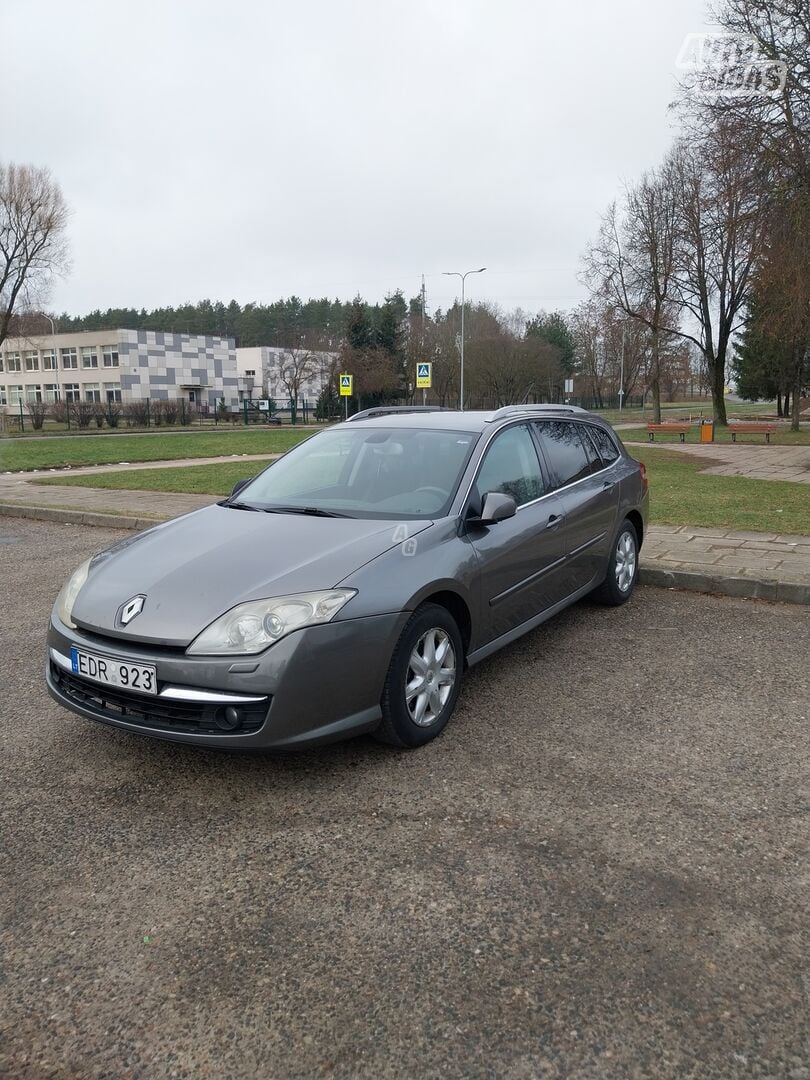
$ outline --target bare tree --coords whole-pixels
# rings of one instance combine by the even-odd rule
[[[573,312],[571,318],[574,338],[576,362],[580,375],[586,377],[594,402],[601,403],[603,396],[618,397],[621,389],[624,399],[645,389],[650,355],[650,330],[643,322],[631,318],[616,305],[607,303],[599,296],[581,303]]]
[[[516,355],[516,361],[521,368],[526,384],[519,401],[521,403],[528,401],[554,401],[564,385],[563,358],[562,349],[556,345],[535,334],[526,334],[520,339]]]
[[[278,371],[279,378],[289,395],[291,404],[291,420],[295,423],[298,403],[302,385],[310,379],[317,369],[317,358],[314,353],[303,347],[289,347],[283,351]]]
[[[613,202],[603,219],[598,239],[587,254],[585,276],[590,286],[631,318],[640,321],[650,331],[651,361],[648,376],[652,392],[655,423],[660,421],[660,357],[662,345],[671,334],[677,322],[673,301],[676,267],[676,240],[678,229],[677,190],[672,181],[671,167],[668,161],[662,169],[646,173],[635,187],[627,190],[621,208]]]
[[[701,53],[682,81],[678,107],[693,129],[719,128],[761,185],[762,221],[752,273],[762,331],[783,353],[792,355],[790,385],[783,388],[793,397],[793,424],[798,425],[797,405],[810,347],[810,325],[808,321],[808,283],[810,276],[806,236],[810,218],[810,11],[806,0],[717,0],[712,16],[724,33],[715,37],[707,55]],[[710,357],[706,357],[713,383],[718,379]]]
[[[795,198],[789,201],[781,201],[773,207],[769,216],[767,248],[756,270],[754,286],[762,328],[785,347],[790,358],[789,379],[785,392],[790,393],[792,430],[799,431],[801,393],[810,380],[810,198]]]
[[[540,341],[518,338],[506,329],[484,336],[477,336],[467,343],[465,360],[468,364],[468,378],[470,400],[496,407],[520,403],[532,396],[533,392],[540,397],[546,396],[543,384],[546,374],[540,361],[540,354],[554,353],[554,347]]]
[[[679,108],[702,128],[721,121],[742,137],[745,145],[782,177],[792,177],[802,188],[810,189],[810,11],[806,0],[722,0],[713,7],[714,22],[724,29],[725,37],[715,39],[708,62],[695,65],[682,80]]]
[[[694,318],[695,330],[679,328],[676,333],[697,345],[703,354],[710,382],[716,424],[727,424],[725,401],[726,368],[733,334],[741,327],[743,315],[751,293],[752,273],[763,242],[768,197],[766,179],[736,141],[736,134],[720,124],[701,141],[680,142],[672,158],[672,177],[677,190],[678,234],[676,295],[680,304]]]
[[[594,298],[579,305],[572,315],[572,322],[575,350],[575,361],[580,378],[585,380],[589,395],[597,407],[603,407],[603,391],[607,391],[609,385],[615,381],[615,373],[610,362],[608,344],[613,336],[610,315],[610,308],[603,300]]]
[[[17,306],[29,308],[40,305],[46,297],[54,275],[65,272],[68,265],[65,233],[68,219],[68,210],[60,188],[47,169],[23,165],[0,165],[0,344],[8,335],[10,321]]]

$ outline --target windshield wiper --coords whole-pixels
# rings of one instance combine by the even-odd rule
[[[283,506],[263,507],[262,509],[268,513],[292,513],[313,516],[333,518],[345,518],[351,516],[348,515],[315,507]]]
[[[221,504],[229,508],[248,511],[260,511],[262,508],[244,502],[236,501],[229,501],[227,500]]]

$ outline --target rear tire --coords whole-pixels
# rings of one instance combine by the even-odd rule
[[[445,727],[454,709],[461,687],[464,654],[462,638],[455,620],[445,608],[434,604],[425,604],[416,610],[404,628],[394,651],[387,675],[381,702],[383,717],[374,735],[377,740],[394,746],[412,748],[425,744],[437,736]]]
[[[638,557],[639,549],[637,533],[635,527],[629,519],[625,519],[619,529],[613,544],[606,577],[602,584],[596,589],[593,595],[598,602],[608,606],[620,606],[629,600],[634,590],[638,577],[639,561]]]

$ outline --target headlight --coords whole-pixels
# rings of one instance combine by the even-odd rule
[[[320,592],[304,593],[250,602],[238,605],[216,620],[195,639],[186,651],[190,654],[221,655],[258,653],[293,631],[308,626],[329,622],[357,591],[348,589],[334,589]]]
[[[59,594],[55,603],[55,610],[60,620],[68,627],[75,628],[72,618],[72,610],[79,592],[87,580],[91,559],[88,559],[78,567],[71,577],[66,583]]]

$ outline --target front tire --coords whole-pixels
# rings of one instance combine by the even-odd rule
[[[625,519],[622,523],[613,545],[605,581],[595,591],[594,596],[599,602],[608,606],[620,606],[630,599],[638,579],[639,557],[638,537],[635,527],[629,519]]]
[[[386,679],[381,703],[383,718],[373,736],[381,742],[400,747],[417,747],[435,738],[445,727],[454,709],[461,687],[463,663],[463,642],[456,622],[445,608],[434,604],[425,604],[416,610],[403,630],[394,652]]]

